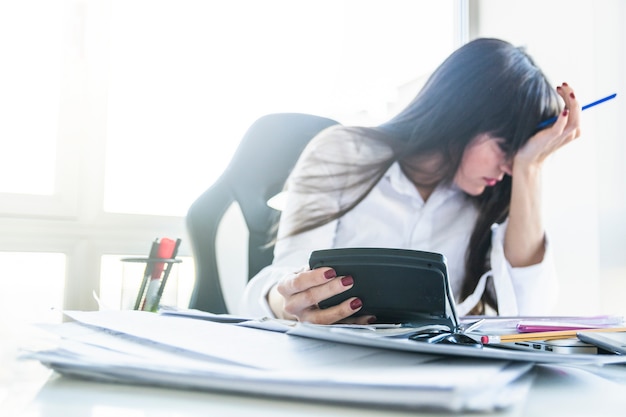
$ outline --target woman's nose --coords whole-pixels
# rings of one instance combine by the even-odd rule
[[[500,166],[501,171],[508,175],[512,175],[512,159],[508,159],[504,161]]]

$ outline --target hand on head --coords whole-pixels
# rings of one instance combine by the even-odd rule
[[[566,82],[557,87],[557,93],[561,96],[565,103],[565,107],[553,125],[542,130],[537,133],[519,150],[515,156],[513,166],[515,168],[524,168],[532,166],[540,166],[545,160],[550,155],[563,146],[572,141],[580,136],[580,123],[581,107],[577,100],[573,90]]]

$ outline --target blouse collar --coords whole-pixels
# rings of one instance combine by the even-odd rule
[[[384,177],[395,191],[402,195],[409,197],[424,205],[424,201],[416,186],[405,174],[402,170],[399,163],[396,160],[390,167],[385,174]],[[454,184],[442,183],[438,184],[426,203],[429,205],[439,205],[449,198],[464,193]]]

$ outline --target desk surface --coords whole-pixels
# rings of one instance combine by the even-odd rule
[[[374,416],[441,416],[447,414],[419,413],[415,411],[393,411],[362,407],[319,404],[309,402],[255,397],[223,393],[195,392],[180,390],[94,382],[60,376],[34,361],[20,361],[16,360],[17,348],[23,339],[14,337],[10,339],[3,337],[0,353],[0,416],[23,417],[98,417],[113,416],[118,417],[150,415],[188,417],[215,415],[227,417],[248,415],[273,417],[314,416],[324,415],[365,417]],[[500,413],[488,414],[498,416],[535,416],[552,414],[557,416],[584,417],[600,415],[604,417],[623,416],[626,405],[626,365],[610,365],[603,367],[537,366],[533,372],[535,377],[529,393],[519,406]]]
[[[333,415],[338,416],[400,416],[404,415],[439,416],[443,414],[419,413],[412,411],[393,411],[351,406],[316,404],[309,402],[254,397],[222,393],[194,392],[181,390],[102,383],[64,377],[52,372],[35,362],[18,362],[29,377],[5,389],[5,399],[0,405],[0,415],[30,417],[86,417],[155,415],[164,416],[191,417],[211,415],[230,416],[253,415],[257,417],[280,417]],[[570,367],[541,366],[534,370],[535,378],[531,389],[526,398],[519,406],[501,413],[489,414],[500,416],[535,416],[553,414],[558,416],[585,417],[600,415],[604,417],[622,416],[626,407],[626,365],[611,365],[603,368],[595,368],[601,375],[582,369]]]

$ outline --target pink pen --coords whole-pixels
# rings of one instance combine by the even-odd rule
[[[526,323],[519,323],[516,327],[517,331],[521,333],[541,332],[550,331],[574,330],[595,329],[593,328],[604,327],[602,326],[597,326],[582,324],[570,323],[548,322],[543,323],[539,322],[532,323],[531,321]]]

